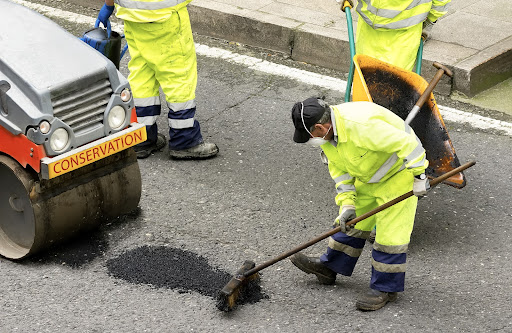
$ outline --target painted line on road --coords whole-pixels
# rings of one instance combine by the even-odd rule
[[[209,57],[220,58],[226,61],[246,66],[251,69],[271,74],[290,78],[305,83],[328,89],[345,92],[346,88],[346,81],[339,79],[303,70],[297,69],[248,56],[242,55],[225,50],[204,45],[196,45],[197,53]],[[512,123],[502,121],[459,110],[449,107],[438,105],[439,110],[444,120],[459,123],[466,123],[474,127],[482,129],[492,129],[501,131],[512,137]]]
[[[233,63],[241,65],[253,70],[270,74],[289,78],[304,83],[344,93],[346,89],[346,81],[339,79],[299,69],[293,68],[287,66],[248,56],[239,54],[226,50],[196,43],[196,52],[200,55],[224,60]],[[449,107],[438,105],[441,114],[444,120],[459,123],[464,123],[477,128],[498,130],[503,132],[507,135],[512,136],[512,123],[507,122],[459,110]],[[92,28],[97,20],[85,15],[78,14],[47,6],[21,0],[10,0],[48,16],[66,20],[70,22],[90,25]],[[122,24],[112,23],[112,29],[121,33],[125,30]]]

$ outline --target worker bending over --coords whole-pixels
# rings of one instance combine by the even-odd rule
[[[369,292],[355,303],[359,310],[377,310],[387,303],[396,299],[397,293],[404,290],[406,255],[414,222],[418,196],[425,195],[430,186],[424,172],[428,165],[424,148],[411,127],[405,124],[402,119],[382,106],[369,102],[352,102],[330,107],[322,98],[309,98],[294,105],[292,111],[292,118],[295,129],[293,140],[298,143],[306,143],[321,147],[328,160],[328,168],[335,185],[337,194],[335,198],[336,204],[340,206],[339,215],[335,220],[335,226],[339,225],[342,231],[335,234],[329,238],[327,251],[319,258],[306,256],[300,252],[291,257],[292,263],[304,272],[315,274],[321,284],[335,284],[336,274],[350,276],[363,249],[366,240],[374,225],[378,230],[372,253],[372,272]],[[345,223],[411,190],[416,194],[350,227]]]

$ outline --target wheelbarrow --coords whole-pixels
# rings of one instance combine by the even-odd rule
[[[408,122],[411,119],[407,117],[424,91],[430,85],[420,76],[421,72],[423,47],[423,37],[420,43],[416,59],[415,72],[409,71],[371,57],[363,55],[356,55],[351,13],[351,6],[348,1],[336,0],[343,3],[341,10],[346,13],[349,40],[351,61],[345,96],[345,102],[349,102],[351,96],[353,101],[370,101],[387,108]],[[413,128],[416,134],[421,141],[426,151],[426,156],[429,161],[429,166],[425,172],[431,178],[436,178],[460,166],[456,153],[439,110],[433,94],[431,93],[409,125]],[[461,172],[442,182],[457,188],[463,188],[466,184],[465,175]]]
[[[354,62],[353,101],[369,101],[380,105],[388,109],[405,120],[416,103],[429,84],[418,74],[408,71],[371,57],[363,55],[355,55]],[[430,164],[425,173],[431,178],[435,178],[461,166],[441,115],[433,93],[432,92],[410,123],[416,134],[422,143]],[[457,188],[463,188],[466,184],[465,175],[461,172],[442,182]]]

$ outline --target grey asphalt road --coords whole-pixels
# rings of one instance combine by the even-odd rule
[[[21,262],[0,259],[0,332],[337,332],[512,332],[512,315],[510,311],[512,232],[510,137],[454,123],[446,123],[460,162],[475,160],[477,164],[466,172],[468,184],[462,191],[445,185],[438,186],[419,202],[415,227],[409,249],[406,288],[397,301],[376,312],[358,312],[354,305],[356,297],[367,290],[369,284],[371,246],[367,245],[352,277],[338,277],[335,286],[320,286],[313,276],[304,274],[286,260],[263,270],[261,285],[266,297],[253,304],[245,304],[228,314],[217,311],[213,297],[192,287],[172,288],[171,278],[183,280],[175,266],[166,264],[166,252],[178,261],[180,251],[188,251],[208,261],[207,271],[232,275],[246,259],[261,263],[328,230],[337,214],[334,198],[334,187],[325,166],[321,163],[318,150],[293,143],[290,110],[294,102],[315,95],[325,95],[329,102],[339,101],[341,94],[274,75],[258,72],[218,59],[199,56],[198,62],[197,118],[200,122],[205,139],[216,143],[221,148],[218,157],[203,161],[174,161],[167,158],[167,149],[139,162],[143,180],[143,192],[139,209],[132,214],[105,223],[99,230]],[[288,63],[283,59],[260,51],[196,36],[199,42]],[[304,252],[314,255],[321,254],[327,243],[321,242]],[[158,120],[161,132],[167,136],[166,109]],[[187,280],[204,281],[201,271]],[[121,276],[111,269],[114,265],[125,269]],[[126,57],[120,70],[127,76]],[[66,23],[73,33],[82,28]],[[189,259],[188,267],[200,262]]]

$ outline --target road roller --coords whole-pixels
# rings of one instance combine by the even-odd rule
[[[6,0],[0,0],[0,235],[0,255],[11,260],[18,260],[42,251],[52,245],[93,229],[103,222],[136,209],[141,196],[141,176],[133,146],[146,140],[145,125],[137,123],[133,99],[128,82],[109,59],[47,18],[29,9]]]

